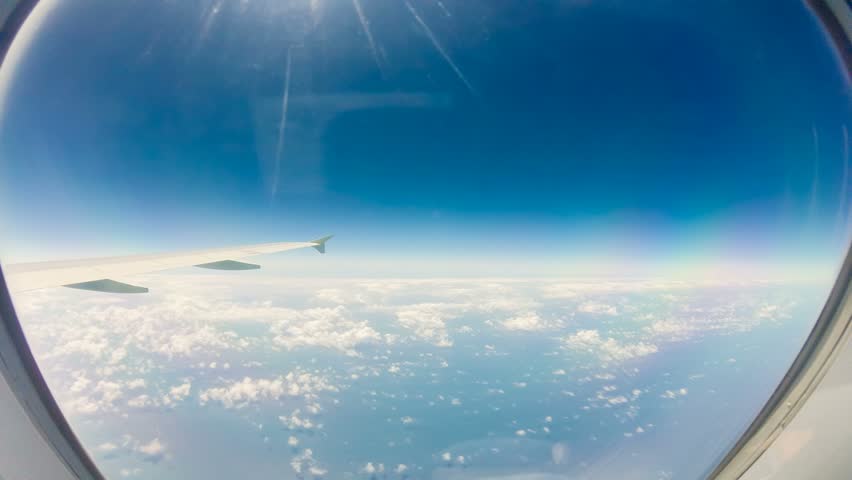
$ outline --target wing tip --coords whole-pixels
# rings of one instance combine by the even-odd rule
[[[320,253],[323,254],[325,253],[325,243],[335,235],[329,235],[312,241],[308,243],[311,243],[315,245],[311,246]]]

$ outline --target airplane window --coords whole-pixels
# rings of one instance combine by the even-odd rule
[[[255,478],[407,480],[412,479],[703,478],[737,441],[783,377],[818,316],[850,241],[850,76],[809,4],[797,1],[697,2],[394,0],[165,0],[141,2],[41,0],[12,42],[0,73],[0,257],[18,316],[43,376],[83,447],[106,478],[172,479]]]

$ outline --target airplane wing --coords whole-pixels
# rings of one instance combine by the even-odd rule
[[[113,293],[142,293],[149,292],[147,288],[124,283],[115,279],[137,274],[159,271],[179,267],[194,266],[202,268],[222,270],[240,270],[259,269],[260,265],[241,262],[237,260],[247,257],[308,247],[312,247],[321,253],[325,253],[325,244],[332,236],[328,236],[313,241],[272,243],[172,253],[151,254],[59,261],[13,264],[4,267],[4,272],[10,292],[15,293],[57,286]]]

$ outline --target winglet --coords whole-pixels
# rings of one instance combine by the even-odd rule
[[[325,253],[325,243],[334,236],[330,235],[314,240],[308,243],[314,243],[313,248],[317,250],[317,251],[321,253]]]

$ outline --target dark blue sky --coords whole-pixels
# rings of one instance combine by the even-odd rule
[[[612,1],[515,2],[404,0],[245,2],[197,1],[127,2],[85,0],[56,3],[11,80],[1,135],[4,252],[20,257],[209,246],[231,243],[310,238],[333,231],[346,253],[457,254],[473,242],[487,255],[530,255],[515,246],[533,244],[555,256],[587,249],[658,256],[695,249],[705,255],[777,253],[824,245],[837,250],[848,224],[848,174],[844,178],[843,127],[850,119],[849,83],[814,17],[797,1],[632,2]],[[279,137],[285,89],[289,91],[283,137]]]

